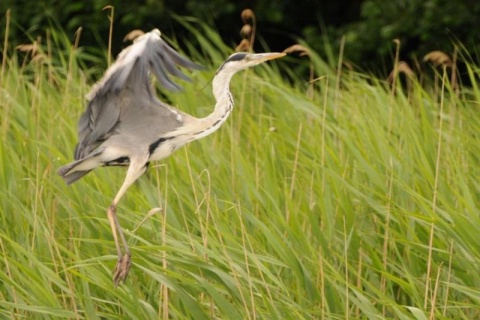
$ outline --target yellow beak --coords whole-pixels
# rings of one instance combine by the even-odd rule
[[[262,53],[258,54],[253,54],[254,59],[262,62],[275,59],[280,58],[286,55],[286,53]]]

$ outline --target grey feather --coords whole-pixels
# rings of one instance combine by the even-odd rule
[[[95,87],[86,111],[79,121],[79,141],[75,155],[75,160],[84,157],[96,148],[98,144],[105,140],[112,134],[115,127],[121,120],[120,115],[126,111],[121,109],[136,108],[141,105],[138,100],[128,103],[129,97],[145,97],[146,92],[153,101],[147,102],[150,106],[154,100],[157,108],[166,107],[156,99],[149,80],[149,72],[153,73],[161,85],[169,90],[177,90],[181,87],[171,80],[169,74],[185,79],[189,78],[178,70],[177,66],[193,69],[201,69],[202,67],[183,57],[159,37],[158,29],[144,35],[131,46],[120,53],[118,60],[110,68]],[[141,110],[135,110],[133,117],[139,116]],[[166,115],[170,115],[171,111],[167,110]],[[121,89],[126,91],[120,94]]]
[[[160,36],[160,32],[156,29],[138,38],[133,45],[123,50],[119,55],[115,64],[110,67],[101,81],[97,84],[89,95],[91,97],[111,91],[118,91],[124,87],[129,77],[133,80],[142,80],[142,89],[143,87],[143,82],[147,79],[148,71],[155,71],[155,75],[160,83],[167,88],[175,90],[181,88],[173,82],[168,74],[185,79],[189,78],[178,70],[177,66],[189,69],[203,69],[203,67],[182,56],[167,44]],[[164,72],[156,72],[159,70],[164,70]],[[129,81],[131,84],[136,82]]]
[[[73,172],[66,176],[64,176],[65,183],[68,185],[69,185],[78,180],[84,176],[92,170],[86,170],[84,171],[77,171]]]
[[[116,61],[105,73],[101,80],[94,85],[87,97],[88,105],[78,124],[78,136],[79,140],[74,153],[75,161],[59,169],[57,173],[64,177],[67,183],[72,183],[82,177],[91,170],[78,170],[85,160],[91,161],[93,156],[100,152],[99,147],[105,148],[109,145],[115,144],[116,148],[129,147],[141,141],[145,144],[152,143],[156,140],[149,141],[148,136],[155,140],[164,133],[173,130],[180,125],[184,114],[161,102],[157,99],[150,80],[150,72],[156,77],[161,86],[169,90],[178,90],[182,88],[173,81],[172,76],[185,80],[190,80],[178,67],[183,67],[189,69],[202,69],[204,68],[182,56],[161,39],[159,31],[155,30],[144,35],[120,53]],[[114,136],[119,138],[109,139]]]

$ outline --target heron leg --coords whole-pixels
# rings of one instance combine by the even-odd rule
[[[129,248],[124,236],[116,214],[116,206],[112,204],[109,207],[107,211],[107,215],[109,219],[117,251],[118,259],[115,269],[113,273],[113,282],[116,287],[120,282],[125,280],[128,275],[130,267],[130,258],[131,256]],[[123,245],[124,251],[122,251],[119,240],[119,235]]]
[[[118,256],[121,257],[122,255],[122,250],[119,243],[118,238],[118,234],[117,230],[120,228],[116,227],[119,225],[118,220],[116,214],[116,208],[113,204],[108,207],[107,212],[107,216],[109,220],[111,227],[117,251]]]
[[[124,281],[128,275],[131,264],[131,253],[116,214],[116,207],[119,201],[126,191],[146,170],[145,162],[131,161],[125,180],[116,196],[106,212],[109,220],[117,251],[118,259],[113,275],[113,280],[115,286]],[[120,244],[120,240],[122,242],[123,250]]]

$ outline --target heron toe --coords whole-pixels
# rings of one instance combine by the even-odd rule
[[[131,259],[130,254],[126,254],[118,260],[115,269],[113,273],[113,279],[115,288],[119,283],[124,282],[128,275],[131,265]]]

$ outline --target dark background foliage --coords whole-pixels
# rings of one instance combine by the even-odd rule
[[[67,1],[59,0],[4,0],[0,2],[1,25],[0,32],[4,33],[6,9],[11,9],[12,26],[9,41],[14,44],[29,42],[27,35],[34,37],[44,32],[45,27],[52,25],[62,28],[71,36],[79,26],[83,26],[81,46],[106,46],[109,26],[108,11],[101,11],[105,6],[111,5],[115,7],[114,26],[114,54],[120,51],[124,35],[133,29],[149,30],[158,27],[164,34],[175,35],[180,41],[185,36],[191,43],[190,34],[175,20],[174,16],[190,16],[205,21],[216,28],[226,43],[233,46],[240,41],[239,31],[243,24],[240,18],[241,11],[246,8],[254,9],[257,19],[259,41],[256,42],[256,51],[265,51],[264,43],[272,50],[280,51],[302,39],[320,54],[325,51],[325,45],[336,54],[345,35],[345,58],[364,69],[378,71],[391,64],[394,48],[393,39],[399,39],[402,45],[401,58],[405,60],[419,59],[432,50],[442,50],[451,54],[454,42],[462,44],[475,59],[479,49],[480,1],[476,0],[343,0],[335,1],[301,0],[270,0],[244,1],[218,0],[203,1],[195,0],[142,0],[138,1],[98,0]]]

